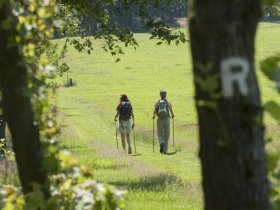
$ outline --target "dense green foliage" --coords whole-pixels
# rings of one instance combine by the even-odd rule
[[[120,191],[111,186],[104,185],[94,180],[91,171],[91,169],[83,165],[79,166],[76,161],[72,157],[68,151],[61,151],[57,154],[60,161],[60,172],[51,176],[50,177],[52,193],[51,199],[45,200],[41,190],[41,186],[34,184],[32,192],[26,195],[26,201],[20,190],[13,186],[8,185],[3,187],[0,192],[1,202],[1,209],[6,210],[10,210],[15,209],[20,210],[27,209],[29,210],[34,209],[44,209],[48,210],[53,209],[59,210],[68,209],[119,209],[123,206],[120,203],[123,197],[124,191]]]
[[[56,26],[56,33],[68,38],[67,42],[74,46],[79,51],[85,51],[89,53],[92,51],[93,47],[91,40],[85,37],[87,36],[91,36],[95,38],[104,40],[106,44],[103,47],[104,50],[108,51],[113,55],[119,55],[125,53],[120,43],[124,43],[126,47],[128,46],[137,47],[137,42],[130,27],[123,26],[119,18],[125,14],[129,15],[129,11],[133,10],[133,16],[140,19],[142,24],[151,32],[151,38],[155,38],[161,40],[161,43],[165,43],[169,44],[173,41],[177,43],[186,42],[186,39],[183,33],[179,30],[173,30],[166,24],[166,20],[158,17],[155,13],[165,8],[168,8],[172,1],[166,0],[162,1],[158,0],[147,1],[139,0],[129,1],[125,0],[111,1],[105,1],[101,0],[95,1],[80,1],[78,2],[74,0],[60,0],[58,9],[56,13],[56,17],[59,21],[60,24]],[[73,34],[75,36],[80,35],[82,39],[73,38]],[[178,1],[181,5],[186,1]],[[119,61],[118,57],[115,61]]]
[[[262,0],[263,4],[263,14],[264,18],[273,19],[278,19],[279,21],[280,15],[280,1],[278,0]]]
[[[276,210],[280,208],[280,191],[279,193],[280,185],[280,158],[279,151],[273,151],[269,153],[268,152],[269,168],[269,175],[271,183],[271,200],[272,208]],[[265,59],[261,62],[261,69],[265,76],[274,83],[274,90],[272,91],[278,92],[280,95],[280,55],[279,53],[277,54],[269,57]],[[279,95],[275,98],[271,100],[270,100],[264,104],[265,111],[267,111],[274,120],[280,125],[280,105],[278,101]],[[271,139],[273,143],[273,141],[278,140],[276,139]]]

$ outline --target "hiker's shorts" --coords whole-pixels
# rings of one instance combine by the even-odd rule
[[[131,120],[119,120],[119,129],[121,133],[125,133],[125,132],[129,133],[131,130]]]

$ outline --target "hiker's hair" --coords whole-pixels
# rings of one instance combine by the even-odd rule
[[[121,94],[120,101],[121,102],[129,102],[129,100],[126,94]]]

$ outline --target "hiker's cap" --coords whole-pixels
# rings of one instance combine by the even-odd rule
[[[160,95],[166,95],[167,92],[164,90],[160,90]]]

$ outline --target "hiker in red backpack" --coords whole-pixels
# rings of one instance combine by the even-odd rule
[[[166,99],[167,92],[163,90],[161,90],[160,93],[160,99],[155,103],[154,107],[155,107],[153,115],[153,120],[157,114],[157,130],[158,138],[160,145],[160,153],[162,153],[166,154],[166,153],[168,149],[168,142],[170,134],[170,117],[172,118],[173,119],[174,118],[174,114],[173,112],[171,103]],[[171,113],[171,117],[170,115],[170,111]]]
[[[134,118],[133,109],[131,104],[126,94],[122,94],[120,98],[120,102],[117,107],[116,109],[117,113],[115,116],[114,122],[115,121],[117,121],[118,116],[119,118],[119,129],[121,133],[122,146],[125,151],[126,148],[126,144],[125,139],[126,139],[128,146],[128,154],[131,154],[132,152],[131,147],[130,134],[131,128],[134,128]],[[131,123],[131,117],[132,119],[132,126]]]

